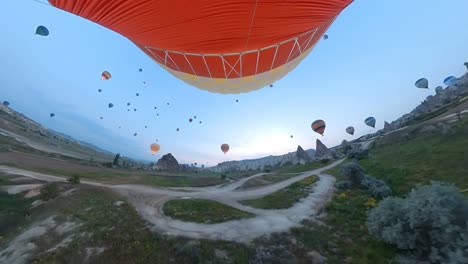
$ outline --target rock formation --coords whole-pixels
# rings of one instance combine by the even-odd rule
[[[332,155],[331,151],[318,139],[316,141],[316,148],[315,157],[318,158],[324,158],[331,157]]]
[[[179,167],[179,165],[177,161],[171,153],[167,153],[169,154],[164,155],[157,161],[156,165],[159,169],[170,170],[177,170]]]

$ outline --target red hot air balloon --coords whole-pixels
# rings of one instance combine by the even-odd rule
[[[48,0],[53,6],[90,20],[121,34],[129,39],[156,62],[176,77],[196,87],[213,92],[228,94],[246,92],[262,88],[280,79],[297,66],[311,51],[337,17],[354,0],[278,0],[274,1],[250,0],[222,0],[210,1],[204,0],[176,1],[132,0],[107,1],[99,0]]]

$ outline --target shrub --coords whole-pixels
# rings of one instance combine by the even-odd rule
[[[364,176],[364,170],[358,163],[353,161],[346,164],[341,167],[340,172],[346,179],[346,180],[350,182],[351,185],[355,186],[359,185],[361,181]]]
[[[337,181],[335,184],[336,188],[342,190],[346,190],[351,188],[352,186],[350,182],[346,180],[342,180],[344,181]]]
[[[221,179],[226,179],[227,177],[228,176],[224,173],[221,174]]]
[[[371,176],[365,175],[362,179],[360,185],[361,183],[361,186],[369,190],[370,194],[375,197],[380,198],[384,198],[392,195],[392,191],[390,187],[383,181],[375,178]]]
[[[322,159],[319,161],[323,164],[328,164],[330,161],[330,159],[326,158]]]
[[[56,198],[58,196],[59,190],[57,183],[47,183],[41,188],[40,193],[40,198],[45,201]]]
[[[72,176],[67,179],[67,181],[73,184],[79,184],[80,182],[80,176],[77,174],[73,174]]]
[[[416,260],[412,263],[419,261],[428,261],[432,263],[468,263],[468,223],[467,219],[468,213],[468,199],[463,196],[455,186],[436,182],[430,185],[422,186],[413,190],[404,198],[386,198],[375,208],[370,211],[367,220],[367,226],[370,233],[379,239],[395,245],[401,249],[410,249],[413,255],[401,258],[401,262]]]
[[[367,158],[369,153],[368,149],[364,150],[356,147],[354,148],[348,152],[347,157],[350,158],[356,159],[358,160],[362,160]]]

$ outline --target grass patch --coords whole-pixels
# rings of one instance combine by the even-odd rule
[[[172,176],[151,176],[145,175],[140,183],[142,184],[163,187],[202,187],[222,184],[227,182],[227,180],[216,177],[194,177]]]
[[[325,166],[330,163],[330,160],[324,159],[326,160],[302,164],[292,165],[278,168],[275,172],[282,173],[298,173],[312,170],[320,168]]]
[[[202,199],[179,199],[177,200],[171,200],[165,203],[164,208],[164,213],[168,216],[185,221],[201,223],[217,223],[240,219],[253,217],[253,214],[231,207],[215,201]]]
[[[256,177],[245,182],[245,183],[236,189],[240,190],[251,189],[251,188],[269,185],[278,182],[283,181],[296,176],[300,174],[298,173],[271,173],[258,177]]]
[[[5,192],[0,192],[0,237],[5,237],[8,233],[18,228],[22,225],[28,221],[25,216],[30,206],[34,199],[30,198],[23,198],[19,195],[12,195]],[[0,245],[3,243],[2,239],[0,238]]]
[[[310,193],[308,188],[318,180],[318,176],[311,176],[299,181],[294,183],[281,190],[258,199],[248,200],[241,201],[242,204],[250,206],[255,208],[266,209],[282,209],[289,208],[292,206],[302,198],[306,197]]]
[[[385,181],[390,185],[396,195],[403,195],[409,191],[418,184],[425,184],[433,180],[449,182],[453,183],[462,190],[468,188],[468,181],[465,179],[468,174],[468,150],[467,123],[466,121],[463,127],[455,126],[453,134],[446,135],[438,134],[420,136],[409,141],[383,145],[370,149],[369,158],[359,162],[365,169],[367,173]]]

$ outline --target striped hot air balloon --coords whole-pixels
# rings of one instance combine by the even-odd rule
[[[228,144],[225,143],[221,145],[221,149],[224,154],[226,154],[229,150],[230,148]]]
[[[350,126],[346,128],[346,132],[351,135],[354,135],[354,127]]]
[[[121,34],[126,37],[168,72],[189,84],[204,90],[226,94],[241,93],[263,88],[280,79],[297,66],[310,52],[338,16],[354,0],[289,0],[285,1],[237,0],[208,0],[174,1],[134,0],[105,1],[101,0],[48,0],[53,6],[90,20]]]
[[[443,83],[448,86],[454,86],[457,82],[457,78],[453,76],[448,76],[448,77],[444,79]]]
[[[325,122],[324,121],[319,119],[319,120],[314,121],[311,125],[312,130],[319,134],[323,136],[326,126]]]

